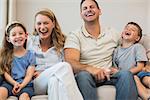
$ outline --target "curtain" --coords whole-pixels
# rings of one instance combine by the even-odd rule
[[[8,23],[12,22],[12,21],[16,20],[16,0],[8,0]]]
[[[0,19],[0,48],[2,46],[2,42],[4,35],[6,25],[10,22],[14,20],[16,20],[16,0],[0,0],[0,16],[1,14]]]
[[[7,0],[0,0],[0,8],[1,6],[0,11],[0,16],[1,14],[0,19],[0,36],[1,34],[0,39],[0,48],[1,46],[4,34],[5,29],[7,22]]]

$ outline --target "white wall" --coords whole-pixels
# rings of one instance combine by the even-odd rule
[[[150,35],[150,0],[148,0],[147,5],[148,3],[148,8],[147,13],[148,11],[147,20],[147,31]]]
[[[82,19],[80,18],[80,14],[79,10],[80,0],[17,0],[17,19],[25,23],[25,24],[27,28],[30,33],[34,30],[33,29],[34,16],[37,11],[42,8],[49,8],[53,10],[62,28],[63,32],[67,33],[81,26],[82,22]],[[101,21],[104,26],[110,26],[114,27],[120,31],[121,31],[127,22],[132,21],[134,21],[140,24],[143,29],[143,33],[150,33],[150,30],[148,29],[150,26],[150,7],[149,0],[97,0],[102,9],[102,13]],[[149,19],[148,17],[149,15]]]

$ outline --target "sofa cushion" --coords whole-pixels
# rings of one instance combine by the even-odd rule
[[[11,97],[7,98],[7,100],[18,100],[17,97],[13,96],[9,96]]]
[[[149,44],[150,40],[150,35],[148,34],[144,34],[141,39],[140,42],[145,48],[146,50],[147,56],[149,60],[150,63],[150,42]]]
[[[48,100],[48,96],[46,95],[37,95],[35,96],[34,96],[30,99],[33,100]]]
[[[99,100],[115,100],[116,92],[116,90],[114,86],[110,85],[104,85],[99,87],[98,86],[97,92],[98,90],[98,96]]]

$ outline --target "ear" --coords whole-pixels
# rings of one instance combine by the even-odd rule
[[[136,39],[136,41],[139,41],[140,39],[139,35]]]
[[[28,32],[26,32],[25,34],[26,40],[28,37]]]
[[[9,43],[10,41],[9,36],[6,36],[6,39]]]
[[[102,15],[102,11],[99,7],[99,15]]]

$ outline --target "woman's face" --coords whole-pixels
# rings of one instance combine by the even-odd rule
[[[35,28],[39,35],[41,39],[45,39],[49,38],[55,25],[54,26],[54,22],[52,22],[52,20],[47,16],[40,14],[38,14],[35,19]]]

